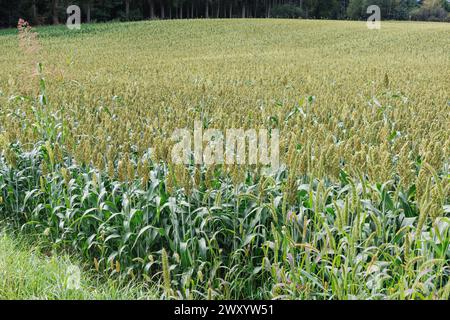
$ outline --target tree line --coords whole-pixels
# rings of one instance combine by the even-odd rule
[[[20,17],[35,25],[46,24],[58,24],[64,22],[66,18],[66,8],[70,5],[76,4],[82,9],[82,22],[126,21],[150,19],[186,19],[209,18],[298,18],[321,19],[365,19],[368,15],[366,11],[369,5],[378,5],[381,10],[382,19],[389,19],[406,20],[410,19],[421,20],[450,21],[450,0],[12,0],[0,0],[0,27],[14,27]]]

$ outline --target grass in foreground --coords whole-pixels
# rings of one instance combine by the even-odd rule
[[[22,239],[0,232],[0,299],[119,299],[147,299],[152,298],[152,294],[141,286],[127,284],[126,286],[115,280],[102,281],[89,274],[81,271],[80,285],[79,289],[70,289],[70,270],[77,268],[83,269],[74,259],[66,255],[49,257],[42,254],[37,246],[31,247]]]

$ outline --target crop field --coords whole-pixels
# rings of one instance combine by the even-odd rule
[[[76,32],[62,26],[0,31],[0,223],[19,229],[54,250],[76,252],[95,272],[107,277],[147,283],[165,299],[448,299],[450,294],[450,40],[450,24],[440,23],[383,22],[381,30],[369,30],[363,22],[340,21],[234,19],[135,22],[84,25]],[[268,170],[259,164],[179,164],[173,162],[174,133],[178,128],[193,132],[198,123],[203,130],[253,129],[279,132],[279,167]]]

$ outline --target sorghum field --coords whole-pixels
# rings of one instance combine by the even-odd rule
[[[238,20],[193,20],[83,25],[80,31],[72,31],[62,26],[0,31],[0,221],[45,244],[50,250],[76,252],[94,271],[105,277],[145,282],[156,287],[163,299],[448,299],[450,294],[450,194],[449,171],[450,141],[450,24],[441,23],[382,22],[382,30],[369,30],[364,22],[242,19]],[[255,165],[176,165],[171,162],[172,134],[176,128],[194,129],[194,121],[200,121],[204,129],[251,128],[278,129],[280,133],[280,168],[270,173]]]

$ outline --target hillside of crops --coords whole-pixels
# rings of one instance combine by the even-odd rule
[[[16,230],[54,251],[75,253],[87,263],[89,271],[113,280],[147,282],[164,299],[448,299],[450,294],[450,89],[450,25],[437,23],[383,22],[381,30],[369,30],[364,22],[339,21],[234,19],[228,20],[196,20],[93,24],[82,25],[81,30],[69,30],[64,26],[31,28],[23,21],[16,30],[0,30],[0,224]],[[279,133],[280,166],[270,170],[258,164],[180,164],[172,162],[173,132],[183,127],[192,132],[199,123],[202,129],[262,129]]]

